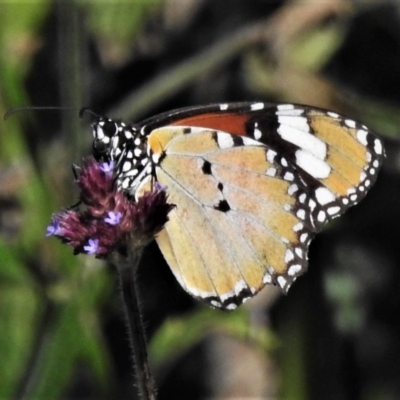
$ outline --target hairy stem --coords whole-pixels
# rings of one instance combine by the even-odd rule
[[[129,340],[132,351],[135,372],[139,393],[142,400],[156,400],[154,381],[150,369],[148,359],[147,345],[140,307],[140,299],[136,277],[136,272],[141,256],[141,250],[133,247],[126,258],[121,257],[113,261],[117,268],[122,298],[128,329]]]

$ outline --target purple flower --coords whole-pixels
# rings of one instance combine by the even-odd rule
[[[109,211],[104,219],[105,222],[111,225],[118,225],[121,221],[122,217],[122,213],[120,212]]]
[[[101,163],[99,168],[108,175],[112,174],[115,167],[115,162],[113,161],[109,161],[111,162],[105,162]]]
[[[99,248],[99,240],[97,239],[89,239],[88,244],[82,248],[86,251],[87,254],[95,254],[98,252]]]
[[[157,181],[156,181],[154,185],[154,188],[156,192],[158,192],[165,191],[168,187],[167,185],[163,185]]]
[[[104,162],[98,162],[91,157],[83,161],[82,167],[76,170],[75,180],[80,192],[80,202],[72,209],[64,210],[53,216],[51,223],[48,227],[46,236],[55,236],[65,243],[74,248],[74,254],[82,253],[93,254],[97,257],[105,257],[115,251],[125,254],[127,246],[143,246],[151,241],[168,220],[167,215],[174,206],[167,202],[166,186],[156,183],[152,191],[145,193],[136,201],[119,189],[115,183],[114,171],[115,165],[114,161]]]
[[[57,219],[54,219],[51,223],[47,228],[47,230],[46,237],[53,236],[62,235],[63,231],[64,230],[60,227],[59,222]]]

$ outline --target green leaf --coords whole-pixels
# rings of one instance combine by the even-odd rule
[[[161,364],[182,353],[195,344],[211,331],[219,331],[239,338],[242,340],[251,340],[257,343],[262,350],[268,350],[274,347],[276,342],[269,330],[263,327],[255,327],[250,324],[247,310],[243,308],[237,310],[233,313],[226,313],[218,310],[214,310],[204,307],[189,315],[178,318],[171,318],[166,321],[153,338],[149,347],[149,351],[152,362],[156,365]]]
[[[40,309],[40,302],[33,288],[28,284],[23,285],[19,284],[9,284],[0,286],[0,358],[2,361],[0,364],[0,374],[1,378],[0,391],[0,398],[3,399],[11,398],[22,374],[25,368],[26,360],[32,348],[37,317]]]

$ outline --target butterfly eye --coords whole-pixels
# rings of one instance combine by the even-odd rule
[[[110,143],[110,139],[118,133],[118,127],[115,122],[113,122],[109,120],[105,120],[101,119],[92,124],[93,130],[93,136],[95,140],[103,142],[107,144]]]
[[[111,137],[117,134],[118,132],[118,127],[116,123],[110,120],[105,120],[103,125],[102,126],[103,134],[106,136]]]

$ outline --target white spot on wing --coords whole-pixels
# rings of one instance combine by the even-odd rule
[[[296,214],[296,216],[300,219],[304,219],[305,217],[305,210],[301,209],[299,209]]]
[[[298,108],[300,109],[293,109],[295,108],[289,109],[284,109],[280,110],[278,105],[278,111],[276,111],[276,115],[279,116],[291,116],[291,117],[303,115],[304,113],[304,109]]]
[[[301,266],[302,265],[296,264],[294,265],[293,265],[289,268],[288,273],[289,276],[293,276],[301,271]]]
[[[259,128],[254,128],[254,137],[257,141],[258,140],[262,137],[262,133],[261,130],[257,129]]]
[[[359,129],[357,132],[357,139],[362,145],[367,146],[367,138],[368,132],[365,130]]]
[[[291,184],[293,185],[290,185],[288,189],[288,193],[289,195],[293,195],[298,189],[298,186],[295,184]]]
[[[301,248],[297,247],[295,249],[295,253],[296,253],[298,257],[303,258],[304,254],[303,250]]]
[[[215,307],[219,308],[223,305],[221,303],[215,300],[211,300],[210,304]]]
[[[351,128],[355,128],[356,124],[355,121],[348,119],[347,119],[344,121],[347,126]]]
[[[256,140],[253,139],[245,136],[243,137],[242,138],[243,144],[247,146],[264,146],[264,145]]]
[[[327,112],[327,115],[331,117],[336,119],[337,118],[340,116],[336,113],[332,112]]]
[[[318,187],[315,192],[316,198],[319,204],[324,205],[325,205],[331,202],[335,201],[335,195],[328,189],[324,187]]]
[[[303,229],[304,227],[305,226],[301,223],[297,223],[297,224],[293,226],[293,230],[296,232],[297,232]]]
[[[292,181],[294,180],[294,176],[293,173],[289,172],[286,172],[283,178],[284,178],[284,180],[288,181]]]
[[[285,255],[284,259],[285,263],[287,263],[294,259],[294,255],[293,252],[289,249],[287,249]]]
[[[234,146],[234,142],[232,137],[228,134],[219,132],[217,134],[217,139],[218,145],[221,149],[225,149],[230,148]]]
[[[300,240],[303,244],[304,243],[306,242],[308,238],[308,234],[307,233],[303,233],[302,235],[301,233]]]
[[[287,141],[312,154],[321,160],[325,159],[327,151],[327,147],[325,143],[321,140],[315,136],[311,134],[297,129],[291,126],[284,125],[280,125],[277,130],[282,139]]]
[[[264,103],[255,103],[250,105],[250,109],[254,111],[257,110],[262,110],[264,107]]]
[[[279,276],[277,279],[277,281],[279,285],[282,289],[284,289],[287,281],[286,280],[283,276]]]
[[[380,155],[382,154],[383,150],[382,143],[379,139],[375,139],[374,144],[374,148],[376,153]]]
[[[309,132],[310,128],[306,118],[304,117],[282,116],[278,116],[278,122],[286,126],[290,126],[305,132]]]
[[[273,150],[268,150],[267,153],[267,160],[271,163],[275,162],[274,161],[274,159],[277,154],[277,152]]]
[[[321,210],[322,211],[319,211],[317,218],[320,223],[321,221],[321,223],[325,221],[326,217],[326,213],[325,212]]]
[[[266,171],[266,175],[273,177],[275,176],[277,171],[276,168],[270,168]]]
[[[220,104],[220,110],[227,110],[228,108],[228,104]]]
[[[328,214],[333,215],[334,215],[340,212],[340,207],[336,206],[334,207],[332,207],[328,208]]]
[[[308,173],[313,177],[317,179],[321,179],[328,178],[331,171],[331,167],[326,163],[319,158],[307,151],[301,150],[297,150],[295,154],[296,158],[296,164],[301,168]]]
[[[294,105],[292,104],[280,104],[276,106],[279,111],[286,110],[292,110],[294,109]]]
[[[236,295],[239,295],[241,291],[247,288],[248,286],[246,282],[242,279],[243,280],[238,281],[235,286],[234,291]]]
[[[272,282],[272,278],[270,274],[266,273],[263,278],[263,283],[268,284]]]

